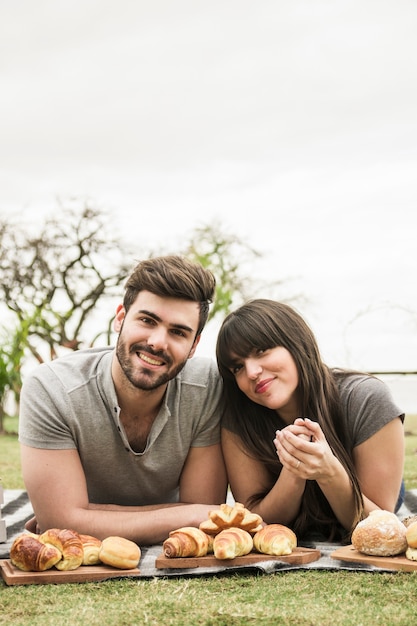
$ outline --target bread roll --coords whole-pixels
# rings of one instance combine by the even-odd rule
[[[47,530],[39,536],[39,540],[46,545],[51,545],[57,548],[61,553],[61,560],[55,564],[55,567],[60,570],[67,571],[76,569],[83,563],[83,549],[81,540],[79,534],[73,530],[65,529],[58,529],[55,528]]]
[[[199,528],[208,534],[215,535],[228,528],[241,528],[253,534],[262,528],[263,520],[258,514],[251,513],[243,504],[237,502],[233,506],[226,503],[220,505],[220,508],[209,512],[209,519],[200,523]]]
[[[292,553],[294,548],[297,546],[297,539],[295,533],[289,528],[280,524],[269,524],[264,527],[254,535],[253,540],[255,549],[261,553],[277,556],[288,555]]]
[[[95,565],[100,563],[99,554],[102,542],[97,538],[90,535],[80,534],[79,536],[81,540],[83,549],[83,558],[82,565]]]
[[[99,560],[103,563],[119,569],[133,569],[137,567],[139,563],[141,555],[141,550],[137,544],[125,538],[115,536],[111,536],[103,539],[99,554]]]
[[[375,556],[394,556],[405,552],[407,548],[406,532],[406,528],[403,523],[399,520],[395,514],[384,510],[374,510],[364,519],[360,521],[352,532],[351,541],[354,548],[364,554]]]
[[[417,521],[415,521],[406,528],[406,537],[407,543],[410,548],[417,548]]]
[[[240,528],[228,528],[215,535],[213,542],[213,550],[215,558],[222,560],[232,559],[236,557],[248,554],[253,548],[253,539],[250,533]]]
[[[10,550],[10,561],[19,569],[25,571],[42,572],[50,569],[60,561],[62,557],[61,551],[52,545],[46,545],[40,541],[38,535],[31,533],[25,533],[15,538]]]
[[[194,527],[182,527],[169,533],[169,537],[163,542],[163,551],[165,556],[169,558],[180,557],[198,557],[207,555],[209,544],[209,540],[208,535],[198,528]]]
[[[413,561],[417,561],[417,548],[414,548],[408,547],[405,554],[406,558]]]

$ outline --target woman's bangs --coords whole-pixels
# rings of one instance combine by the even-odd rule
[[[244,323],[240,320],[235,320],[233,325],[225,326],[219,336],[218,349],[218,356],[220,361],[225,369],[229,369],[235,365],[236,358],[242,359],[246,358],[253,353],[254,349],[267,349],[271,347],[271,338],[265,330],[253,325],[253,323]]]
[[[250,351],[252,348],[249,342],[238,326],[236,324],[232,325],[226,325],[221,330],[218,336],[217,345],[217,358],[220,366],[227,371],[233,366],[236,357],[243,358],[247,355],[246,351]]]

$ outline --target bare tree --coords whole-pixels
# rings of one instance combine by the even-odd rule
[[[260,278],[260,273],[256,271],[256,263],[262,259],[263,255],[249,244],[235,234],[227,233],[218,221],[196,228],[193,232],[183,254],[200,263],[211,270],[215,274],[217,283],[215,299],[210,314],[210,320],[220,314],[224,316],[234,307],[239,305],[251,298],[260,297],[275,297],[276,293],[286,291],[286,296],[281,299],[289,302],[300,301],[304,299],[301,294],[289,295],[289,278],[279,278],[265,281]]]
[[[28,234],[27,225],[22,226],[11,221],[2,220],[0,227],[0,299],[17,318],[19,325],[25,324],[27,328],[27,347],[40,363],[44,360],[39,349],[42,344],[48,346],[50,359],[55,358],[58,347],[78,349],[82,341],[85,323],[101,298],[112,295],[128,273],[125,248],[112,234],[103,211],[98,210],[87,203],[81,206],[61,206],[54,217],[45,219],[38,232]]]

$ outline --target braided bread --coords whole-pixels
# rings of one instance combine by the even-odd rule
[[[221,504],[220,508],[209,512],[209,519],[200,523],[199,528],[208,534],[215,535],[228,528],[240,528],[252,534],[253,534],[262,528],[263,520],[259,515],[252,513],[240,503],[236,503],[232,506],[228,504]]]

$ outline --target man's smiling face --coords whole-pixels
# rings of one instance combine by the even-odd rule
[[[117,358],[122,371],[131,384],[138,389],[151,390],[165,384],[180,372],[187,360],[193,356],[199,340],[196,336],[199,320],[199,303],[173,298],[164,298],[147,291],[141,291],[127,313],[122,305],[117,310],[114,327],[119,334],[116,349]]]

